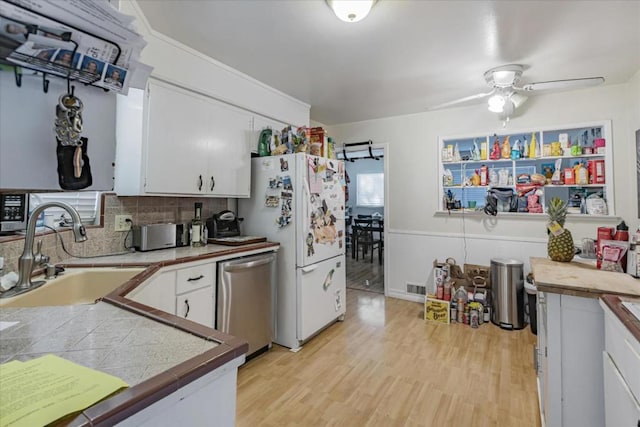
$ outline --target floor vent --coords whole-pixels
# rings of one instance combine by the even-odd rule
[[[425,295],[426,293],[426,286],[424,285],[413,283],[407,283],[406,285],[406,289],[407,293],[415,294],[420,295]]]

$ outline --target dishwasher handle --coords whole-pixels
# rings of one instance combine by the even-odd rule
[[[241,263],[224,265],[223,269],[230,272],[248,269],[267,264],[271,262],[276,258],[272,254],[271,256],[260,259],[244,262]]]

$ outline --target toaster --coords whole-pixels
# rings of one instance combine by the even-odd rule
[[[176,247],[176,224],[155,224],[136,226],[132,227],[133,235],[133,245],[137,251],[149,251],[159,249],[171,248]]]

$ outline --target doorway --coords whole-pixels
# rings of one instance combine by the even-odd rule
[[[349,152],[348,148],[338,153],[338,158],[345,161],[345,169],[348,177],[347,182],[348,191],[346,197],[346,263],[347,288],[385,294],[384,277],[385,255],[384,251],[385,197],[385,147],[378,147],[364,150],[360,147],[354,147]]]

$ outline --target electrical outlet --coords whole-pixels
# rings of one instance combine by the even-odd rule
[[[131,229],[132,223],[132,216],[130,215],[115,215],[115,231],[128,231]]]

